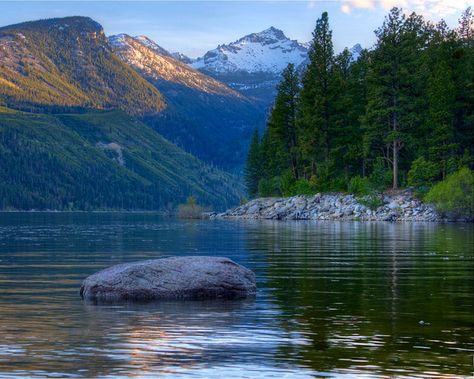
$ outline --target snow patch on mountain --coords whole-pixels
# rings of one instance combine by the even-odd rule
[[[152,40],[144,36],[132,37],[126,34],[119,34],[108,38],[109,44],[120,59],[138,71],[148,79],[157,80],[162,80],[171,83],[180,84],[190,88],[197,89],[203,92],[235,97],[239,98],[243,96],[222,83],[190,67],[186,64],[176,59],[166,50],[162,48]]]
[[[261,32],[250,34],[232,43],[228,44],[220,45],[215,49],[208,52],[202,57],[197,59],[191,66],[197,69],[219,73],[229,73],[243,71],[250,73],[266,72],[276,74],[278,74],[290,63],[297,65],[301,64],[305,59],[308,51],[306,47],[294,40],[287,38],[282,31],[273,27],[271,27]]]

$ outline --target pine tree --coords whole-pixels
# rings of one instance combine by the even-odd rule
[[[423,99],[423,80],[417,66],[420,66],[419,55],[421,47],[424,43],[423,21],[420,17],[413,14],[406,18],[400,9],[393,8],[385,20],[382,27],[376,31],[377,43],[371,57],[371,62],[368,77],[368,95],[367,110],[365,119],[366,133],[366,152],[376,156],[382,156],[386,162],[390,163],[392,174],[392,189],[397,189],[399,185],[400,157],[400,150],[410,142],[410,136],[420,124],[419,106]]]
[[[434,69],[428,83],[428,117],[427,121],[430,129],[427,140],[429,147],[429,156],[430,160],[439,164],[443,179],[446,177],[448,160],[455,154],[457,146],[454,142],[454,131],[453,127],[454,119],[453,115],[455,90],[450,67],[445,61],[440,61]]]
[[[262,161],[260,141],[258,129],[256,129],[253,135],[249,149],[246,165],[245,172],[245,180],[248,193],[251,198],[257,196],[258,192],[258,186],[259,182],[262,177]]]
[[[269,170],[272,176],[280,176],[284,170],[290,169],[294,178],[298,179],[298,164],[296,132],[296,110],[299,87],[299,82],[297,73],[293,64],[289,64],[282,74],[282,80],[278,87],[275,103],[270,116],[266,133],[267,152],[269,161]]]
[[[361,114],[365,109],[365,79],[366,53],[363,52],[358,62],[352,62],[352,57],[348,49],[344,49],[335,59],[331,77],[334,94],[332,101],[333,107],[333,111],[331,133],[331,145],[330,158],[335,170],[334,175],[338,178],[339,182],[344,181],[346,185],[352,175],[361,174],[362,166],[361,154],[362,136],[359,119]]]
[[[453,54],[455,68],[453,72],[455,78],[456,96],[454,106],[456,135],[462,150],[468,152],[471,157],[474,157],[474,15],[470,7],[463,12],[459,21],[459,26],[457,30],[458,44],[456,49]]]
[[[330,101],[332,94],[330,84],[331,71],[334,59],[332,36],[332,32],[329,28],[328,15],[325,11],[317,21],[309,54],[309,64],[303,77],[300,97],[298,118],[299,142],[305,168],[306,174],[319,174],[319,165],[323,165],[328,160],[330,144],[330,124],[331,106]]]

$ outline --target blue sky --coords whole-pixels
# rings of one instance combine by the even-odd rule
[[[401,6],[408,11],[415,10],[436,21],[444,17],[450,26],[455,26],[461,11],[469,5],[467,0],[398,0],[266,1],[136,1],[38,1],[0,1],[0,26],[36,19],[76,15],[89,16],[102,24],[107,35],[122,33],[148,36],[170,51],[179,51],[192,57],[197,57],[220,44],[231,42],[247,34],[260,31],[272,26],[282,29],[288,37],[304,42],[310,40],[315,21],[323,11],[328,11],[336,50],[359,43],[368,48],[374,43],[374,30],[380,26],[387,11],[393,6]]]

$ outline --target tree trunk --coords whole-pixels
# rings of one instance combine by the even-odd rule
[[[399,142],[400,141],[396,140],[393,143],[393,188],[394,190],[398,189],[398,164],[399,146]]]

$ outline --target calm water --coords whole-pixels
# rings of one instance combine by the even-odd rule
[[[149,214],[0,214],[0,377],[119,377],[281,378],[412,378],[451,378],[472,376],[474,347],[474,230],[472,225],[396,224],[384,223],[227,222],[207,221],[187,222],[165,219]],[[227,256],[256,271],[259,291],[255,302],[173,302],[136,306],[89,306],[81,301],[78,291],[82,278],[102,268],[120,262],[178,255],[199,255],[203,254]]]

